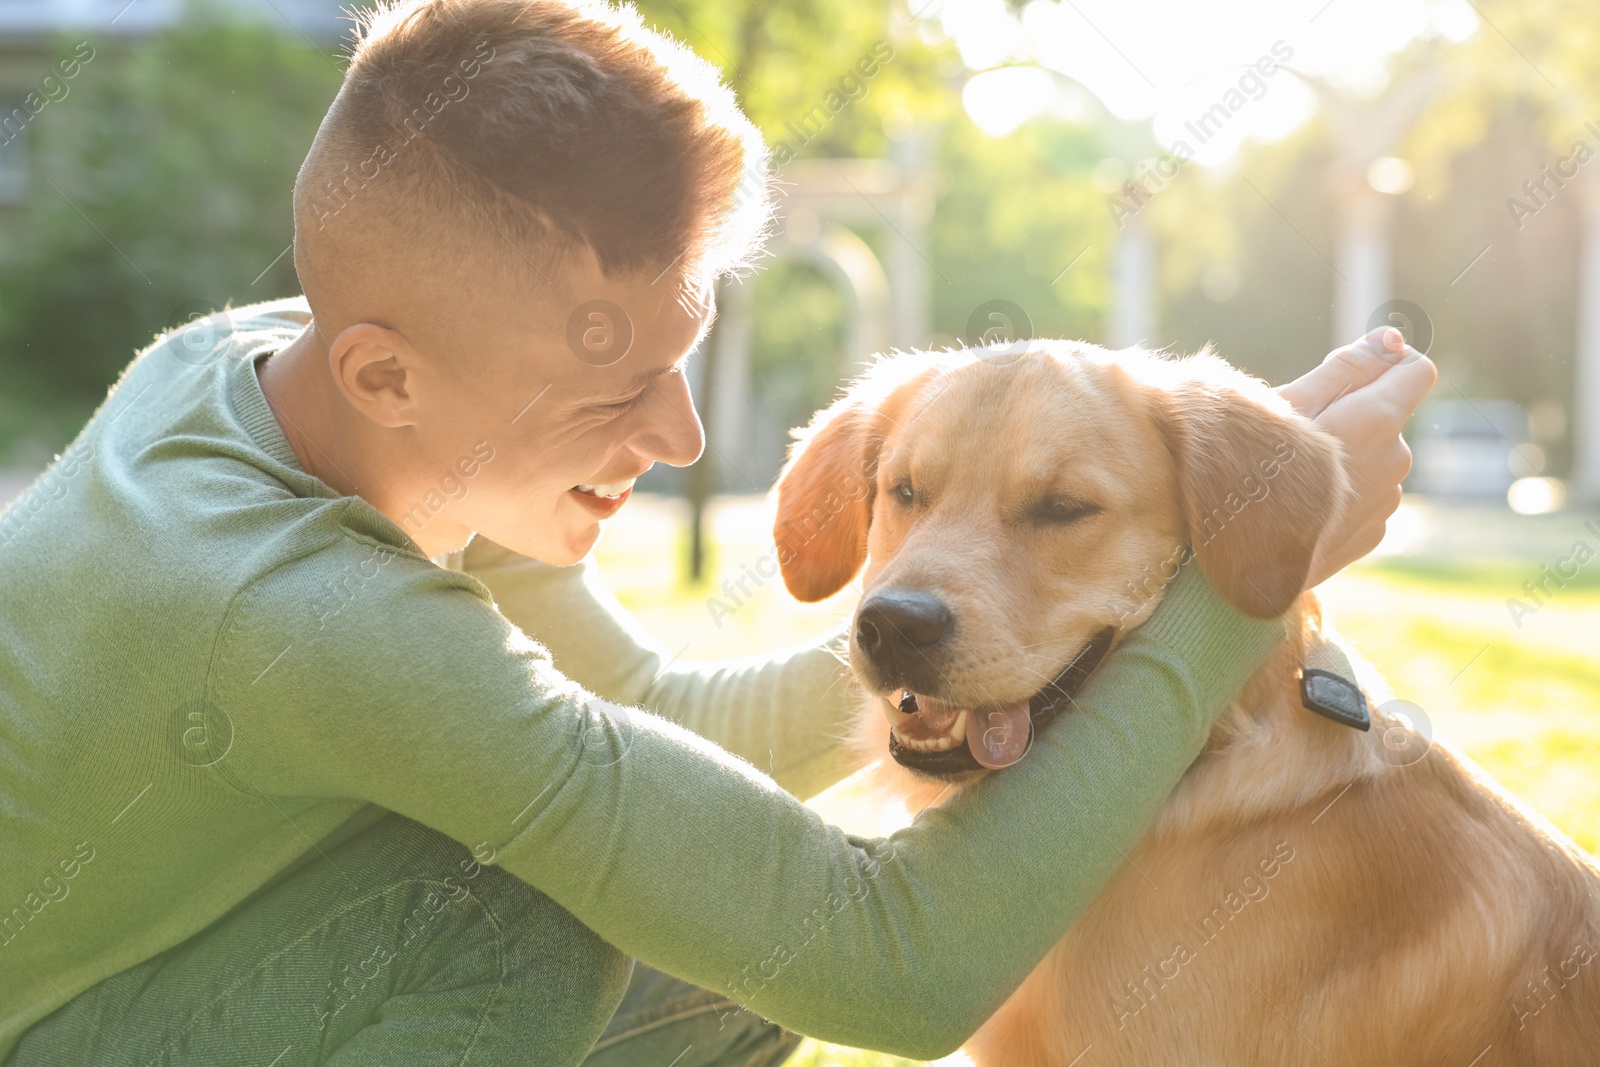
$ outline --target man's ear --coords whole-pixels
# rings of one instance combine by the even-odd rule
[[[800,431],[777,485],[777,507],[774,532],[779,564],[787,589],[799,600],[810,603],[828,598],[849,583],[865,562],[878,452],[882,439],[876,412],[848,395],[817,415],[807,429]]]
[[[328,354],[329,368],[336,384],[349,403],[379,426],[393,428],[416,424],[415,374],[416,353],[405,337],[396,330],[364,322],[343,329],[330,344]]]
[[[1191,548],[1207,578],[1230,603],[1249,615],[1270,619],[1285,614],[1302,591],[1319,537],[1344,506],[1348,486],[1337,441],[1294,412],[1265,385],[1206,355],[1183,361],[1183,381],[1165,391],[1163,421],[1174,458]]]

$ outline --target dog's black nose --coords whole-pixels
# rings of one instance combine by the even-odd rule
[[[856,643],[892,681],[909,683],[929,674],[928,650],[943,639],[950,627],[952,616],[946,605],[937,597],[924,593],[891,590],[873,594],[859,609],[856,626]]]

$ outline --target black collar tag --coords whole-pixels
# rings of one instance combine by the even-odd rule
[[[1364,731],[1369,730],[1371,723],[1366,701],[1361,689],[1340,675],[1328,670],[1306,667],[1302,671],[1301,684],[1302,703],[1306,708],[1342,725]]]

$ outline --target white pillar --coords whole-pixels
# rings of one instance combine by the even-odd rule
[[[1590,503],[1600,502],[1600,177],[1588,174],[1581,180],[1582,228],[1577,300],[1576,352],[1571,426],[1572,430],[1573,458],[1570,490],[1573,498]]]
[[[728,278],[720,284],[718,292],[718,317],[712,338],[717,348],[709,425],[705,427],[708,443],[717,449],[718,491],[737,492],[762,492],[766,485],[743,457],[749,456],[750,369],[753,321],[753,278],[736,279]]]
[[[1111,265],[1112,280],[1106,338],[1108,347],[1116,349],[1146,343],[1158,346],[1155,304],[1155,253],[1153,243],[1141,212],[1126,216],[1116,236]]]
[[[1370,315],[1392,297],[1388,232],[1391,199],[1361,180],[1352,183],[1338,195],[1339,214],[1339,243],[1336,256],[1335,301],[1331,347],[1338,347],[1360,338],[1367,330]]]
[[[898,141],[891,142],[891,157],[900,174],[900,194],[896,209],[891,210],[895,228],[886,233],[893,321],[892,345],[905,348],[926,346],[932,333],[930,302],[933,269],[929,260],[933,254],[930,225],[933,211],[933,197],[928,178],[931,133],[917,128]]]

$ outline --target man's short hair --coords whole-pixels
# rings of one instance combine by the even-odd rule
[[[568,256],[586,246],[607,275],[673,272],[681,278],[718,274],[744,266],[758,249],[770,215],[765,148],[716,69],[680,44],[645,27],[634,10],[578,0],[384,0],[362,23],[344,81],[296,182],[297,262],[314,309],[318,300],[305,245],[316,245],[315,266],[331,272],[353,268],[348,250],[360,246],[361,230],[381,221],[412,235],[419,251],[470,241],[507,242],[494,259],[520,270],[518,258],[550,281]],[[447,265],[482,264],[485,257],[458,249],[442,251]]]

